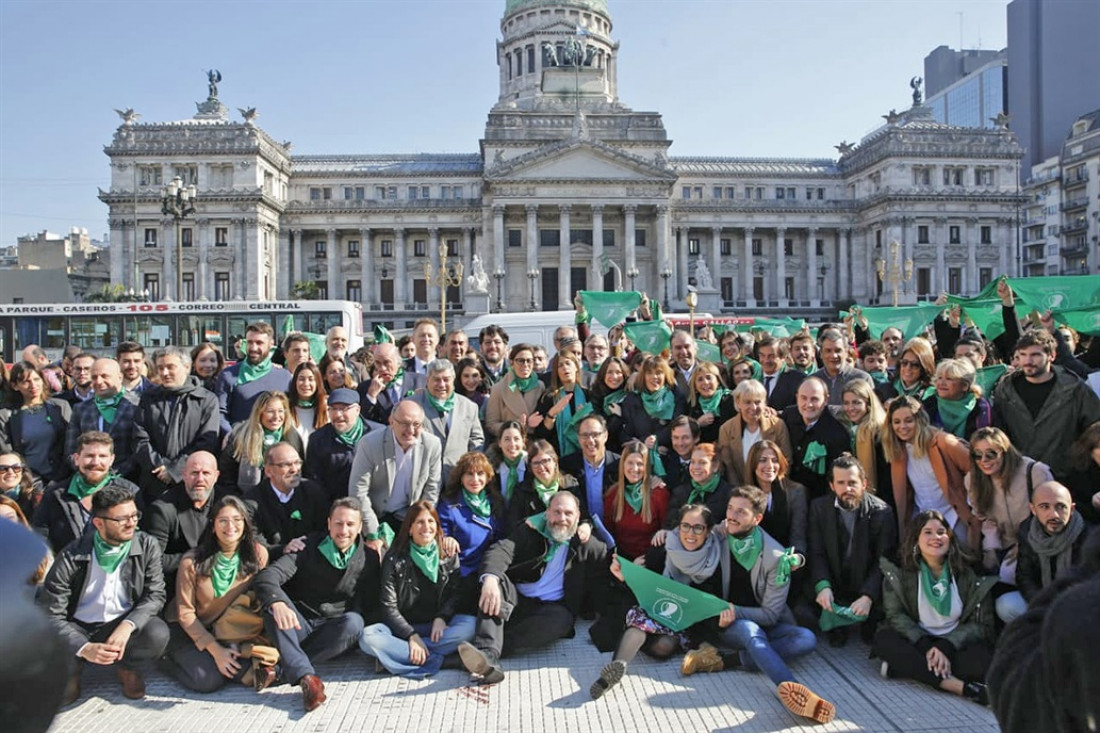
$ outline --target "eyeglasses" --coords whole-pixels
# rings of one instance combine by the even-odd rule
[[[1001,457],[1002,452],[991,450],[981,452],[975,451],[970,454],[975,461],[984,461],[991,462],[997,460]]]
[[[423,422],[417,421],[407,421],[399,420],[395,418],[393,421],[396,425],[402,426],[410,429],[414,431],[420,430],[423,426]]]
[[[0,465],[0,473],[5,473],[9,472],[14,473],[20,473],[24,470],[24,466],[19,464],[14,464],[10,465]]]
[[[899,361],[899,366],[904,367],[917,368],[921,368],[921,364],[919,361],[911,360],[903,360],[905,359]]]
[[[520,365],[530,365],[534,363],[534,358],[517,358],[513,360],[513,363]]]
[[[696,536],[703,536],[707,531],[706,525],[685,523],[680,523],[679,528],[682,533],[689,533]]]
[[[578,437],[582,440],[594,440],[605,434],[603,431],[596,431],[590,432],[578,433]]]
[[[136,524],[141,518],[143,514],[139,511],[123,517],[113,518],[115,517],[101,516],[100,518],[106,521],[113,522],[120,524]]]
[[[530,465],[533,467],[541,467],[550,466],[554,464],[555,462],[553,458],[548,458],[532,461]]]

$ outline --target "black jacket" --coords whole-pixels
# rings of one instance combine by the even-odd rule
[[[788,368],[778,375],[776,383],[767,399],[767,404],[778,411],[796,405],[797,390],[807,375],[795,368]]]
[[[1037,554],[1030,544],[1029,535],[1031,525],[1036,519],[1030,515],[1020,525],[1017,535],[1017,555],[1016,582],[1017,588],[1026,600],[1030,602],[1043,590],[1041,564],[1044,560]],[[1079,564],[1083,556],[1083,549],[1090,536],[1090,527],[1086,524],[1084,529],[1070,548],[1071,558],[1071,567]],[[1092,533],[1100,533],[1094,529]]]
[[[846,605],[862,595],[867,595],[876,604],[881,603],[883,575],[878,561],[882,558],[892,559],[897,549],[897,531],[893,510],[879,498],[866,492],[858,509],[852,533],[850,561],[845,558],[845,548],[841,547],[839,525],[841,519],[832,494],[813,500],[810,505],[809,520],[809,555],[808,560],[811,582],[815,586],[822,581],[829,582],[837,602]]]
[[[182,482],[185,463],[191,454],[198,451],[207,451],[217,455],[219,450],[219,425],[220,417],[217,396],[200,386],[198,377],[190,377],[180,390],[170,390],[160,387],[146,391],[141,397],[134,432],[135,452],[141,468],[140,486],[153,496],[160,495],[168,486],[152,476],[151,471],[158,466],[166,466],[173,484]]]
[[[461,582],[459,556],[440,557],[438,581],[433,584],[415,564],[410,557],[410,550],[406,548],[402,551],[388,553],[382,562],[381,575],[381,586],[379,598],[381,619],[397,637],[406,640],[414,633],[413,624],[427,623],[438,617],[448,622],[455,614],[460,592]]]
[[[826,476],[830,465],[842,453],[851,451],[851,438],[846,428],[834,417],[829,409],[825,409],[821,416],[811,428],[807,429],[796,405],[783,411],[781,415],[788,429],[793,455],[789,457],[789,478],[807,487],[809,501],[829,493]],[[815,441],[821,444],[826,450],[824,472],[820,475],[802,464],[807,447]]]
[[[687,502],[693,488],[689,477],[688,480],[677,485],[671,492],[665,528],[673,532],[678,528],[680,519],[679,511]],[[703,502],[711,512],[712,518],[716,523],[724,520],[729,498],[731,487],[724,479],[720,479],[718,484],[712,492],[708,494]]]
[[[517,484],[509,501],[505,518],[505,531],[510,532],[516,526],[523,523],[528,517],[544,512],[547,508],[539,497],[533,486],[534,478],[533,472],[529,467],[523,480]],[[572,476],[562,473],[558,491],[568,491],[577,495],[580,487]],[[588,516],[582,509],[582,516]]]
[[[101,422],[101,417],[93,399],[83,402],[79,402],[73,406],[71,418],[67,428],[65,444],[65,456],[71,463],[71,456],[77,452],[78,440],[81,434],[88,431],[106,431],[112,438],[115,458],[112,470],[132,481],[137,481],[139,468],[136,453],[135,429],[138,416],[138,408],[135,397],[125,392],[123,398],[119,403],[114,421],[108,424]]]
[[[634,392],[628,393],[620,404],[622,411],[623,424],[620,443],[624,444],[631,439],[638,439],[643,441],[650,435],[655,435],[658,446],[670,447],[671,443],[670,439],[671,433],[670,423],[678,416],[685,414],[687,410],[687,405],[682,393],[674,389],[675,400],[672,415],[667,421],[650,417],[645,410],[643,403],[639,394]]]
[[[317,531],[325,530],[330,503],[323,488],[308,479],[302,479],[290,500],[285,505],[275,496],[269,480],[265,478],[259,485],[245,493],[244,499],[252,512],[257,538],[270,549],[272,557],[277,557],[282,551],[282,547],[292,539]]]
[[[33,518],[33,528],[47,540],[54,552],[59,552],[76,539],[89,534],[93,531],[89,514],[85,512],[79,500],[68,492],[70,480],[66,479],[52,484],[47,487]],[[142,505],[138,487],[125,479],[118,477],[106,485],[124,488],[132,492],[140,510]]]
[[[201,509],[197,510],[181,485],[167,491],[158,499],[150,503],[144,521],[144,530],[157,541],[161,549],[169,596],[174,596],[176,573],[183,555],[197,546],[200,538],[210,519],[211,509],[221,496],[214,491]]]
[[[32,466],[32,471],[45,482],[57,481],[69,478],[73,472],[72,467],[64,453],[67,425],[71,418],[71,406],[67,402],[57,399],[48,399],[45,404],[47,422],[53,426],[53,439],[49,452],[48,466]],[[23,423],[25,411],[18,407],[10,409],[0,409],[0,452],[5,453],[15,452],[27,457],[27,442],[23,433]]]
[[[330,501],[336,498],[349,495],[350,474],[355,452],[356,446],[349,446],[339,440],[335,428],[330,423],[318,429],[310,436],[307,454],[302,470],[303,476],[314,481],[324,488]],[[385,429],[383,425],[370,421],[364,420],[364,436],[378,429]]]

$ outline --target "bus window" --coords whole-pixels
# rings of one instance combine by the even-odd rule
[[[126,320],[126,340],[135,341],[150,349],[162,347],[171,344],[171,324],[172,316],[142,316],[128,316]]]
[[[65,330],[65,316],[50,316],[42,319],[44,328],[39,345],[48,350],[56,350],[59,353],[64,350],[67,342]],[[48,351],[48,354],[53,358],[53,353]]]
[[[182,346],[191,347],[203,342],[210,342],[224,349],[223,318],[218,315],[179,315],[177,319],[178,337],[176,343]]]
[[[70,320],[70,329],[69,344],[78,346],[83,349],[95,352],[105,350],[113,350],[120,341],[121,323],[121,318],[117,316],[72,316]]]
[[[323,335],[327,333],[328,329],[334,326],[342,326],[343,318],[341,312],[324,312],[322,313],[313,313],[308,315],[308,324],[302,324],[307,332]]]
[[[224,350],[226,358],[230,360],[237,360],[243,357],[244,342],[248,325],[257,322],[263,322],[273,326],[276,343],[279,337],[278,325],[273,323],[273,315],[269,312],[259,312],[246,315],[229,315],[227,319],[228,325]],[[240,354],[235,347],[239,342],[241,349]]]

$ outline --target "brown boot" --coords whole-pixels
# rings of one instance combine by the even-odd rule
[[[311,712],[321,705],[327,698],[324,689],[323,683],[319,677],[315,675],[305,675],[298,681],[303,693],[303,703],[305,712]]]
[[[787,681],[781,683],[777,688],[777,695],[786,707],[794,714],[812,719],[820,723],[827,723],[832,721],[835,716],[835,706],[831,703],[822,699],[805,686],[795,682]]]
[[[144,698],[146,693],[145,683],[141,674],[135,670],[116,665],[116,674],[122,685],[122,689],[123,695],[129,699],[139,700]]]
[[[698,649],[689,651],[685,655],[681,667],[681,675],[688,676],[698,672],[716,672],[724,670],[724,663],[717,649],[711,644],[703,642]]]

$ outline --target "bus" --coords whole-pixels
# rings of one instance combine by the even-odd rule
[[[336,300],[287,300],[281,301],[121,302],[111,303],[0,304],[0,356],[9,364],[19,360],[22,349],[31,344],[41,345],[52,360],[59,360],[66,345],[74,345],[93,354],[113,355],[118,344],[123,341],[136,341],[151,350],[166,345],[191,347],[205,341],[216,344],[230,361],[238,357],[230,347],[243,338],[248,324],[257,321],[269,322],[279,338],[287,329],[323,335],[331,326],[342,325],[349,335],[349,354],[364,344],[362,306],[358,303]]]

